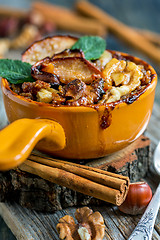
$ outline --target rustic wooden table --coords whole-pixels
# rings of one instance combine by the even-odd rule
[[[75,208],[68,208],[58,212],[51,214],[46,213],[46,214],[36,212],[25,208],[15,203],[14,204],[4,203],[0,203],[0,214],[4,220],[0,219],[0,240],[14,240],[15,238],[20,239],[28,240],[32,239],[36,240],[43,239],[47,240],[54,239],[59,239],[55,228],[59,218],[67,214],[74,216]],[[158,27],[160,22],[160,18],[158,17],[160,6],[158,0],[151,1],[151,0],[142,1],[137,9],[137,1],[135,0],[130,1],[122,0],[121,3],[115,0],[111,1],[99,1],[99,2],[92,0],[92,2],[98,5],[119,19],[128,24],[136,27],[147,28],[155,31],[159,31]],[[100,211],[105,220],[106,230],[105,239],[127,239],[140,219],[141,215],[133,217],[120,213],[116,206],[110,206],[104,205],[99,207],[92,207],[92,209]],[[160,83],[158,83],[156,93],[155,103],[154,105],[153,112],[150,123],[145,134],[151,139],[151,145],[153,150],[160,139]],[[150,60],[140,53],[134,50],[110,35],[107,40],[108,48],[131,53],[131,54],[136,55],[150,62],[156,69],[159,74],[159,66],[154,64]],[[0,129],[6,125],[7,121],[0,93]],[[153,239],[157,240],[160,239],[160,211],[157,217],[153,235]],[[158,182],[158,177],[156,178],[152,175],[148,174],[147,179],[154,192]],[[67,1],[61,0],[54,0],[53,3],[64,5],[71,7],[74,0]],[[20,56],[19,52],[10,52],[8,57],[13,58],[19,58]],[[7,0],[7,4],[15,3],[23,7],[22,1],[11,1]],[[4,224],[3,220],[7,223],[8,229]],[[153,13],[151,18],[148,17],[152,11]],[[24,1],[25,6],[27,7],[27,1]],[[11,235],[10,228],[14,235]],[[5,2],[0,0],[0,3]]]
[[[35,211],[22,207],[16,203],[0,203],[0,214],[17,239],[22,240],[22,239],[27,240],[33,239],[38,240],[49,239],[47,240],[55,239],[59,239],[58,234],[56,230],[56,225],[59,219],[65,215],[68,214],[74,217],[74,215],[76,208],[72,207],[53,213],[39,213]],[[94,211],[99,210],[105,219],[105,224],[106,228],[105,235],[104,239],[127,239],[133,230],[140,219],[141,215],[135,216],[131,216],[121,213],[116,206],[104,204],[100,206],[91,206]],[[151,146],[153,151],[158,141],[160,134],[160,108],[155,102],[153,112],[150,123],[145,134],[147,136],[151,139]],[[154,192],[157,186],[159,179],[156,175],[154,178],[152,173],[148,173],[146,179]],[[157,217],[156,222],[153,233],[153,239],[157,240],[160,239],[160,211]]]

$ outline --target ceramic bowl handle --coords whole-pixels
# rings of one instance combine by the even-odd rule
[[[30,154],[36,144],[40,140],[45,138],[45,143],[50,142],[49,143],[53,150],[62,150],[65,146],[65,134],[62,126],[58,123],[51,120],[43,119],[19,119],[12,123],[4,129],[0,131],[0,171],[8,170],[17,166],[23,162]]]

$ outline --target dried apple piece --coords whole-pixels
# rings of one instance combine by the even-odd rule
[[[33,78],[38,79],[49,82],[58,82],[59,81],[64,84],[67,84],[75,79],[78,79],[85,82],[86,84],[90,84],[95,78],[100,78],[101,76],[101,71],[98,70],[95,66],[85,59],[80,57],[67,57],[65,58],[61,58],[51,59],[47,58],[39,62],[32,66],[32,70],[31,73],[33,77]]]
[[[31,45],[22,55],[22,61],[27,62],[28,62],[33,65],[34,64],[38,61],[49,56],[50,57],[51,57],[55,54],[61,52],[66,49],[71,48],[78,39],[74,37],[68,36],[56,36],[52,37],[47,37],[47,38],[36,42]]]
[[[49,72],[53,72],[53,65],[49,62],[52,60],[48,57],[47,57],[43,59],[38,62],[32,66],[31,71],[31,75],[32,75],[34,79],[39,80],[46,82],[53,83],[56,85],[59,85],[60,84],[59,80],[57,76]]]
[[[74,57],[80,57],[84,58],[85,57],[83,51],[82,50],[74,49],[76,50],[66,49],[65,50],[59,53],[53,55],[52,60],[58,58]]]

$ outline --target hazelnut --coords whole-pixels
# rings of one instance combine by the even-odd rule
[[[119,210],[125,213],[133,215],[142,214],[146,208],[152,197],[152,191],[149,185],[145,182],[138,182],[134,183],[131,183],[129,187],[129,190],[127,196],[125,200],[119,208]]]

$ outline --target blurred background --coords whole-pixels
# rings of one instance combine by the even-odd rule
[[[151,64],[156,70],[159,76],[160,74],[160,19],[159,15],[160,11],[160,0],[120,0],[122,1],[116,0],[89,0],[89,5],[86,6],[82,1],[77,2],[76,0],[51,0],[40,2],[41,1],[25,0],[0,0],[0,58],[6,58],[21,59],[21,53],[34,41],[42,38],[43,37],[59,34],[69,34],[77,36],[86,35],[99,35],[106,39],[108,49],[116,50],[129,53],[133,55],[141,58]],[[13,240],[15,238],[7,227],[2,219],[0,219],[0,240]],[[160,85],[158,81],[155,101],[160,104]],[[5,113],[1,103],[0,110],[0,115],[5,117]]]

